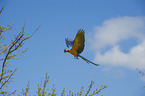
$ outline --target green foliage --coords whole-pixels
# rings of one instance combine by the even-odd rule
[[[27,48],[23,50],[20,50],[20,49],[24,44],[24,43],[27,39],[31,38],[33,34],[37,31],[39,27],[35,30],[31,36],[25,36],[25,30],[24,32],[25,24],[24,24],[23,28],[22,26],[22,31],[15,35],[14,33],[13,35],[13,39],[11,39],[10,44],[9,44],[5,42],[5,37],[4,39],[3,33],[7,34],[6,31],[15,31],[15,29],[13,29],[13,25],[15,24],[10,24],[12,25],[9,25],[5,27],[4,27],[0,25],[0,61],[1,65],[0,74],[0,94],[6,95],[6,94],[8,95],[15,94],[16,90],[12,92],[6,91],[5,90],[9,83],[12,82],[13,77],[15,73],[17,70],[17,68],[13,69],[9,69],[10,64],[8,63],[10,59],[18,59],[22,57],[23,57],[22,53],[26,52]],[[4,6],[3,6],[0,12],[1,15],[3,8],[4,10]]]
[[[3,57],[0,57],[0,60],[2,64],[1,65],[0,81],[0,89],[3,89],[2,93],[1,91],[0,94],[5,94],[9,93],[5,91],[5,89],[12,80],[13,76],[17,70],[17,68],[13,69],[15,70],[7,68],[11,65],[7,63],[9,62],[8,61],[11,59],[19,59],[15,57],[22,56],[20,55],[23,54],[25,51],[26,53],[27,48],[23,50],[20,50],[20,49],[23,45],[25,40],[29,39],[29,37],[24,36],[24,30],[25,24],[22,28],[22,31],[20,32],[16,35],[14,35],[14,39],[11,39],[11,43],[9,44],[8,44],[4,43],[4,38],[3,39],[2,33],[7,31],[8,30],[13,31],[12,26],[15,24],[12,24],[6,27],[4,27],[0,26],[0,32],[1,40],[0,38],[1,42],[2,42],[5,44],[2,47],[2,43],[1,44],[0,51],[0,55]],[[20,58],[22,57],[18,57]]]
[[[108,86],[102,85],[98,88],[97,88],[93,91],[91,91],[94,83],[92,80],[91,83],[88,87],[88,89],[85,93],[84,88],[82,85],[80,91],[76,93],[74,93],[71,91],[68,92],[70,93],[66,95],[66,91],[64,88],[62,91],[61,96],[95,96],[101,92],[101,91],[107,87]],[[57,96],[58,92],[57,94],[56,90],[54,83],[53,86],[51,90],[48,88],[47,89],[47,85],[49,82],[50,81],[49,78],[48,74],[46,72],[45,81],[44,79],[43,84],[38,84],[38,88],[36,92],[37,95],[33,95],[35,96]],[[32,96],[32,95],[28,95],[31,88],[30,87],[29,82],[28,82],[27,86],[24,91],[24,89],[22,89],[21,95],[18,96]],[[60,96],[59,94],[58,96]]]
[[[46,96],[46,90],[45,92],[46,88],[48,82],[49,84],[49,77],[46,72],[46,76],[45,79],[43,83],[43,85],[38,84],[38,91],[37,92],[38,96]],[[48,88],[47,90],[49,90]]]
[[[0,92],[0,94],[7,94],[10,92],[5,91],[5,89],[12,80],[13,76],[17,70],[17,68],[13,69],[9,69],[8,67],[12,65],[8,64],[8,61],[11,59],[19,59],[23,57],[23,55],[21,55],[27,51],[27,48],[23,50],[20,50],[20,48],[24,45],[24,41],[25,41],[33,36],[33,34],[37,31],[39,27],[35,30],[31,36],[25,36],[25,30],[24,32],[25,24],[24,25],[22,28],[22,31],[17,34],[18,35],[13,35],[14,37],[14,39],[11,39],[11,43],[9,44],[4,43],[4,38],[3,39],[2,33],[8,31],[8,30],[10,31],[14,31],[14,29],[12,29],[12,26],[15,24],[12,24],[6,27],[4,27],[0,26],[0,39],[1,37],[0,42],[1,40],[0,44],[1,42],[0,49],[0,55],[3,57],[0,57],[0,60],[2,64],[1,65],[0,81],[0,89],[4,90]],[[3,43],[5,44],[3,46],[2,43]]]
[[[30,90],[30,84],[29,83],[31,82],[28,82],[27,87],[24,89],[22,89],[21,95],[18,96],[31,96],[29,95],[28,95]]]
[[[4,5],[0,11],[0,16],[4,8]]]

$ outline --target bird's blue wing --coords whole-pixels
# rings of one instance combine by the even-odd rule
[[[74,41],[70,39],[66,38],[68,39],[65,39],[66,44],[69,49],[71,49],[73,45],[73,43]]]

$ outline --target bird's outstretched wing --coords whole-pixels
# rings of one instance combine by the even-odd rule
[[[65,38],[66,45],[70,50],[72,48],[73,44],[74,41],[70,39],[66,38],[68,39]]]
[[[80,57],[88,63],[90,63],[96,66],[98,66],[100,65],[92,62],[80,55],[77,55]]]
[[[84,33],[85,33],[83,29],[79,29],[81,30],[78,30],[75,38],[73,43],[72,50],[75,50],[78,54],[82,52],[84,49],[85,43],[84,45],[85,39]]]

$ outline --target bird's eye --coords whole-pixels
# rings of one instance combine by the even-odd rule
[[[64,49],[64,52],[67,52],[67,49]]]

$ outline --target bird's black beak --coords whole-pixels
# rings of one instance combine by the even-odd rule
[[[64,48],[64,53],[69,52],[69,50],[65,49]]]

